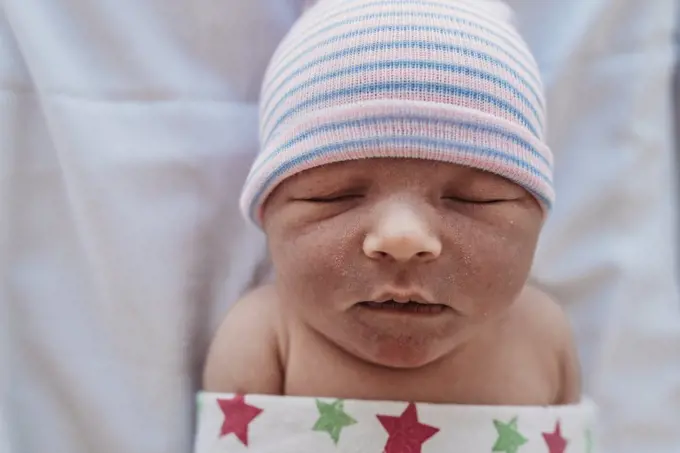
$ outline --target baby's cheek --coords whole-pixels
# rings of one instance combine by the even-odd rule
[[[532,259],[535,245],[520,234],[494,229],[477,228],[471,232],[471,239],[469,247],[467,280],[464,286],[468,288],[468,294],[480,304],[479,308],[485,311],[493,310],[497,306],[503,306],[519,292],[526,282]]]
[[[343,235],[331,234],[320,230],[313,233],[300,236],[294,241],[286,241],[279,244],[277,251],[272,250],[276,265],[279,270],[279,278],[296,297],[305,300],[329,300],[337,294],[347,293],[354,281],[361,275],[351,259],[350,238]]]

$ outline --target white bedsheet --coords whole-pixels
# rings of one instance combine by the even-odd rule
[[[263,236],[243,224],[237,211],[237,193],[256,148],[256,100],[260,78],[270,52],[298,14],[303,0],[5,0],[0,21],[0,298],[8,316],[2,316],[11,340],[3,350],[5,369],[2,409],[14,453],[177,453],[191,451],[194,395],[205,346],[228,305],[262,274],[265,251]],[[574,317],[588,389],[603,407],[603,451],[607,453],[677,453],[680,449],[680,321],[674,266],[676,247],[670,105],[674,0],[513,0],[521,24],[544,69],[549,91],[551,140],[557,157],[558,206],[547,228],[537,260],[535,279],[562,300]]]

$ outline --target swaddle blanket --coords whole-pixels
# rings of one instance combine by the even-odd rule
[[[540,407],[536,406],[482,406],[373,401],[302,397],[201,393],[198,397],[198,425],[194,453],[225,453],[250,451],[260,453],[323,453],[327,452],[386,453],[595,453],[594,440],[595,406],[588,399],[576,405]]]

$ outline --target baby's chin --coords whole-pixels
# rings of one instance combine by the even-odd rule
[[[380,341],[373,345],[373,348],[366,348],[358,344],[353,353],[358,358],[368,363],[383,367],[399,369],[416,369],[425,367],[440,360],[452,351],[424,345],[423,344],[411,345],[409,340],[405,341],[396,338],[394,341]]]

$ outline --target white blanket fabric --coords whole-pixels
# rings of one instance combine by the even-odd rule
[[[588,398],[578,404],[566,406],[482,406],[351,400],[303,397],[202,393],[198,399],[198,422],[194,453],[428,453],[500,452],[505,453],[598,453],[596,434],[596,408]]]
[[[3,333],[9,333],[9,347],[3,348],[2,407],[13,453],[180,453],[192,450],[193,402],[206,345],[227,306],[264,273],[265,243],[259,232],[246,228],[237,211],[237,194],[256,149],[256,99],[261,76],[270,53],[299,13],[303,0],[4,0],[0,12],[0,272]],[[574,316],[588,389],[602,408],[602,451],[609,453],[677,453],[680,442],[680,326],[675,278],[674,196],[669,92],[673,56],[671,41],[676,2],[672,0],[513,0],[519,20],[545,72],[549,91],[551,140],[557,159],[557,204],[537,258],[535,279],[562,300]]]

